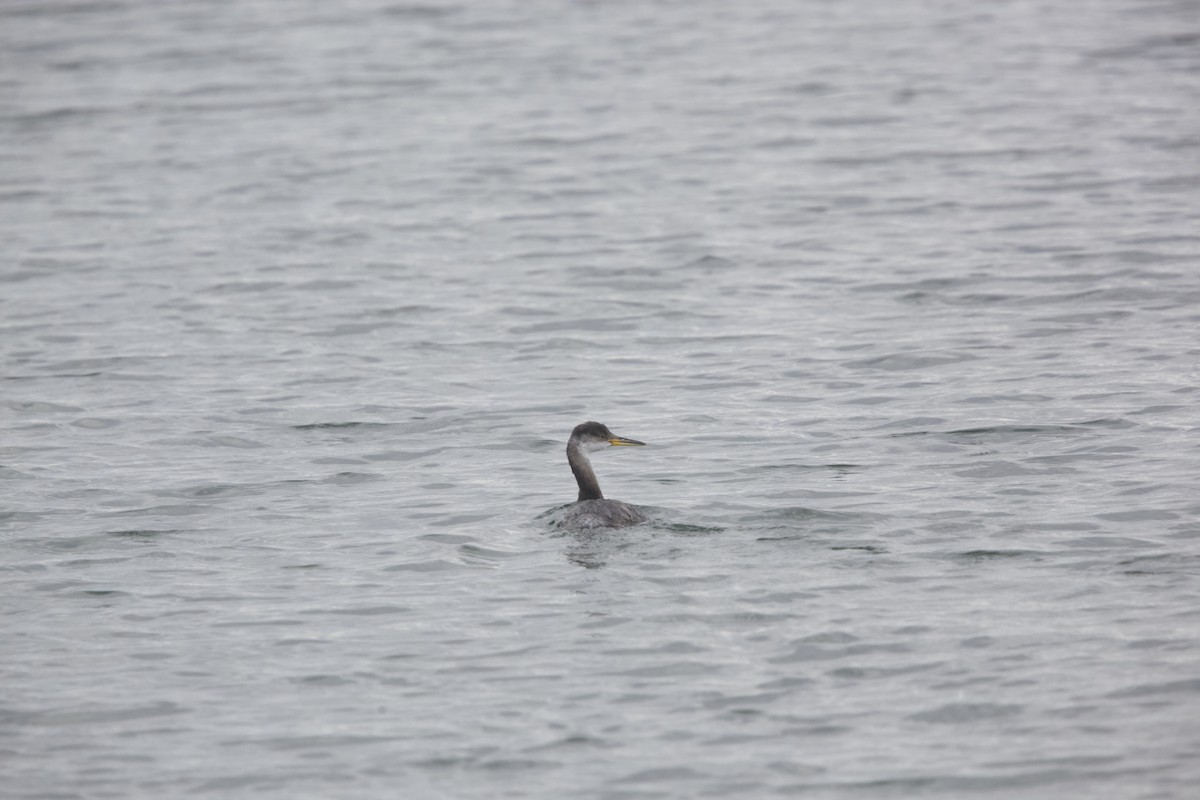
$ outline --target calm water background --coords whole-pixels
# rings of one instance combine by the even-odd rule
[[[0,767],[4,797],[683,798],[710,797],[1191,797],[1200,781],[1200,373],[1200,8],[1193,2],[514,2],[29,2],[0,6],[0,571]],[[606,493],[652,509],[651,526],[587,536],[553,529],[544,514],[575,496],[562,448],[568,431],[587,418],[653,446],[595,456]]]

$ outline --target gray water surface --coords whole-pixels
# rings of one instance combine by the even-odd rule
[[[1200,432],[1200,14],[1193,2],[631,2],[257,2],[11,2],[0,7],[0,768],[4,797],[810,798],[1189,798],[1200,783]],[[647,509],[651,523],[619,531],[574,533],[553,527],[551,514],[576,494],[562,447],[573,425],[592,418],[651,446],[594,455],[605,493]]]

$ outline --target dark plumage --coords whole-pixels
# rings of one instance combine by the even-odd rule
[[[578,425],[573,431],[566,447],[568,462],[579,486],[578,501],[566,509],[562,518],[562,525],[579,529],[623,527],[646,521],[647,517],[635,507],[620,501],[604,498],[589,459],[588,452],[614,446],[644,446],[643,442],[617,436],[601,423],[590,421]]]

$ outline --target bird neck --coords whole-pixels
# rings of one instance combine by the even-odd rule
[[[603,495],[587,454],[578,441],[570,441],[567,447],[567,455],[569,464],[578,484],[579,490],[578,500],[603,499]]]

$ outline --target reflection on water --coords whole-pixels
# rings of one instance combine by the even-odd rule
[[[1189,4],[877,4],[348,4],[262,2],[247,4],[9,3],[0,8],[0,43],[12,57],[0,114],[0,225],[8,256],[0,271],[0,485],[5,785],[8,796],[175,795],[498,797],[904,796],[1183,797],[1199,782],[1196,678],[1195,311],[1200,298],[1196,225],[1197,23]],[[569,430],[591,418],[655,442],[636,458],[600,467],[605,492],[648,510],[650,523],[614,531],[570,532],[554,524],[577,490],[561,449]]]

